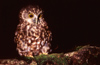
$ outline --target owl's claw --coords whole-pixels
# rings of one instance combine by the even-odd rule
[[[31,56],[25,56],[28,57],[34,58],[34,57],[30,55]]]
[[[48,53],[43,53],[44,55],[48,55]]]
[[[48,55],[48,53],[39,53],[39,55],[45,54],[43,55]]]

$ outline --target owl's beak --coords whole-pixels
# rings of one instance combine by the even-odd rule
[[[35,19],[33,19],[33,22],[37,24],[38,24],[38,17],[35,17]]]
[[[38,24],[38,19],[36,17],[36,24]]]
[[[38,19],[36,18],[34,19],[33,20],[34,23],[38,24]]]

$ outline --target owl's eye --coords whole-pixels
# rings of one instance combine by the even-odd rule
[[[40,14],[39,17],[40,19],[42,16],[42,14]]]
[[[31,12],[28,16],[29,18],[33,18],[34,16]]]

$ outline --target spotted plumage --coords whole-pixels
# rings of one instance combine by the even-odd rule
[[[20,12],[20,16],[19,14],[20,19],[20,23],[18,24],[17,29],[15,33],[14,41],[17,43],[17,48],[19,55],[24,56],[33,57],[34,55],[45,54],[49,54],[47,53],[51,52],[50,46],[51,47],[50,41],[52,40],[51,31],[49,31],[47,24],[43,17],[43,14],[41,9],[38,8],[40,7],[27,6],[29,7],[23,8]]]

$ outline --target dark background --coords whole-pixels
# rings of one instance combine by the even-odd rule
[[[76,46],[81,45],[85,45],[89,44],[91,45],[100,46],[100,4],[98,0],[86,0],[82,1],[78,0],[45,0],[47,1],[41,0],[5,0],[0,2],[0,58],[13,58],[19,56],[16,50],[16,42],[15,44],[13,40],[14,38],[14,34],[17,26],[19,22],[19,17],[18,17],[20,9],[27,5],[33,4],[37,5],[41,8],[43,9],[44,13],[44,17],[47,22],[49,27],[52,32],[53,36],[52,46],[53,52],[65,52],[72,51],[72,49]]]

